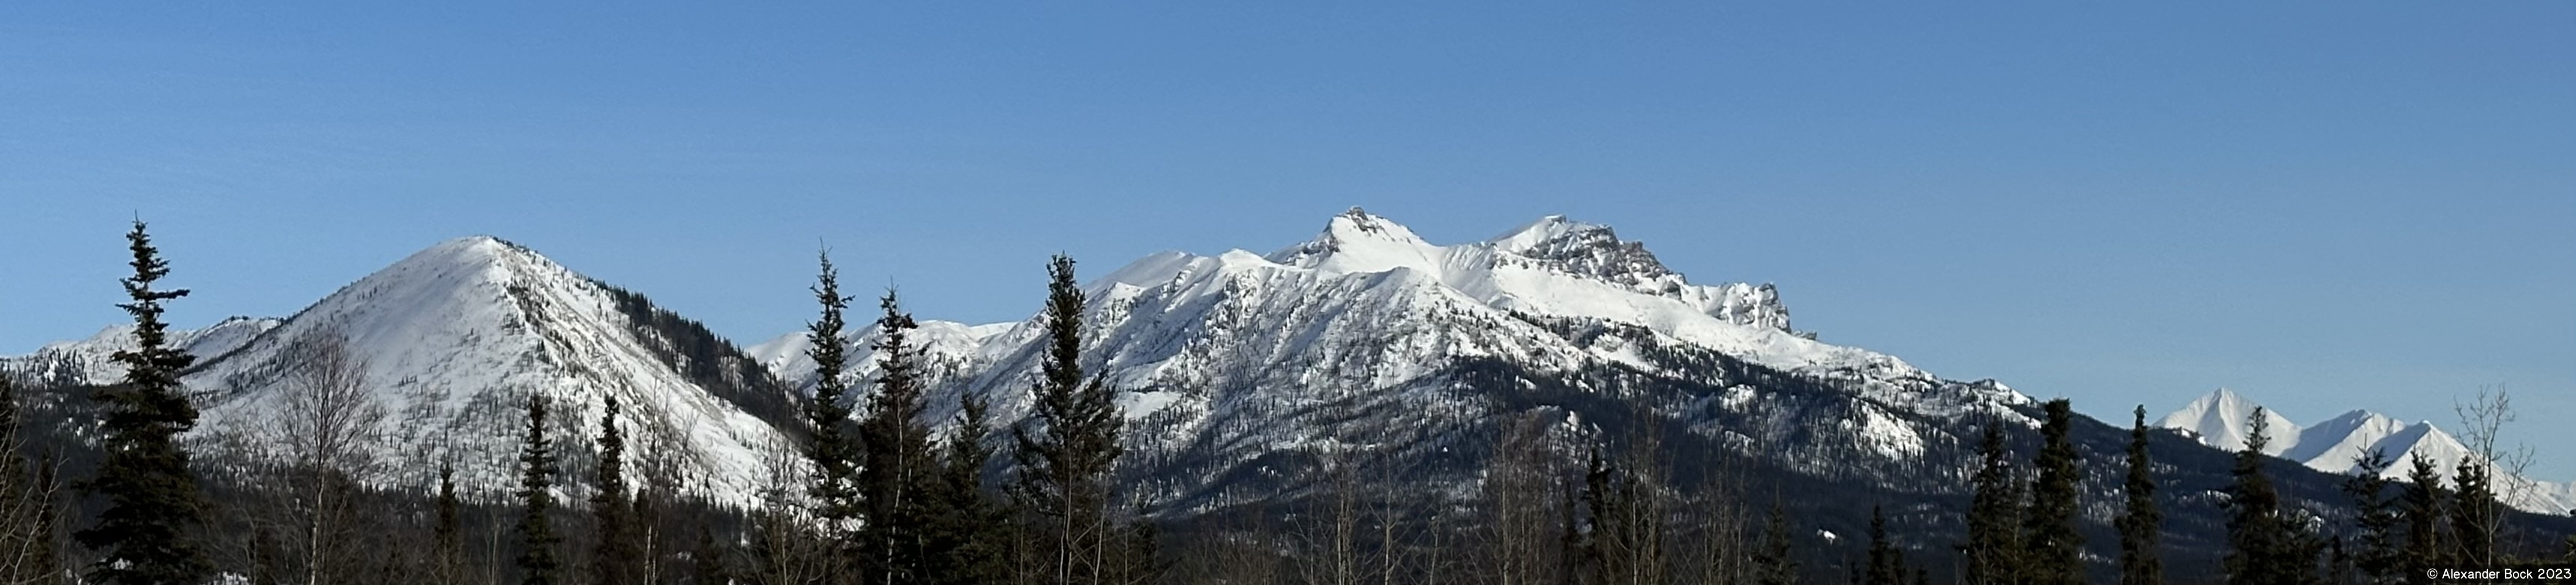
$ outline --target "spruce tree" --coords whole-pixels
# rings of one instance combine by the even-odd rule
[[[1043,312],[1046,344],[1039,382],[1032,387],[1032,411],[1029,421],[1014,427],[1014,459],[1019,465],[1014,495],[1019,506],[1030,513],[1043,538],[1045,581],[1056,584],[1099,583],[1109,576],[1105,557],[1123,548],[1111,545],[1115,531],[1108,517],[1108,475],[1121,451],[1119,436],[1123,421],[1103,376],[1086,376],[1080,364],[1085,298],[1075,279],[1073,259],[1057,254],[1049,265],[1049,296]]]
[[[2451,561],[2452,557],[2446,553],[2442,536],[2446,497],[2436,470],[2431,461],[2419,453],[2409,457],[2410,465],[2406,484],[2400,494],[2399,513],[2407,528],[2401,560],[2406,567],[2413,567]]]
[[[2396,504],[2387,493],[2390,482],[2383,474],[2392,464],[2384,452],[2375,449],[2356,457],[2354,473],[2341,486],[2344,492],[2354,500],[2359,551],[2351,556],[2351,563],[2364,582],[2375,584],[2392,584],[2405,581],[2407,577],[2401,554],[2398,530],[2400,519]]]
[[[2005,445],[2000,420],[1989,420],[1984,426],[1979,447],[1981,465],[1973,479],[1971,508],[1967,519],[1968,541],[1965,546],[1964,583],[1968,585],[2000,585],[2021,583],[2023,579],[2020,512],[2022,505],[2019,475],[2013,470],[2011,454]]]
[[[843,314],[852,298],[839,293],[836,268],[826,252],[820,252],[818,283],[810,289],[821,306],[819,319],[809,325],[807,355],[815,362],[816,390],[805,410],[807,430],[810,434],[806,454],[815,476],[808,490],[813,502],[815,515],[825,527],[825,536],[831,543],[835,558],[856,554],[854,527],[864,511],[857,483],[860,447],[848,428],[852,409],[843,375],[848,362],[842,334],[846,327]]]
[[[701,521],[698,527],[696,542],[690,553],[691,560],[689,585],[724,585],[730,581],[724,558],[725,549],[718,547],[711,527]]]
[[[1754,585],[1793,585],[1798,582],[1796,562],[1791,558],[1791,538],[1783,504],[1775,498],[1765,523],[1762,539],[1752,558],[1752,569]]]
[[[2453,531],[2458,562],[2485,565],[2496,562],[2493,532],[2480,528],[2498,525],[2501,515],[2501,507],[2495,498],[2489,467],[2476,461],[2474,457],[2466,457],[2456,466],[2452,492],[2454,501],[2451,507]]]
[[[883,314],[877,321],[879,341],[875,346],[880,369],[876,391],[870,395],[868,412],[860,424],[862,459],[858,476],[865,521],[860,542],[864,582],[870,585],[911,583],[926,577],[922,564],[926,545],[925,524],[930,521],[926,513],[936,469],[928,428],[920,419],[926,408],[918,348],[910,344],[909,335],[918,325],[911,316],[901,310],[896,294],[890,290],[879,301]]]
[[[1867,550],[1867,566],[1862,585],[1902,585],[1901,581],[1903,572],[1899,558],[1889,542],[1886,530],[1886,520],[1881,506],[1873,505],[1869,528],[1869,544]]]
[[[2158,548],[2162,517],[2154,498],[2155,486],[2149,454],[2143,404],[2133,410],[2134,421],[2128,450],[2127,475],[2124,486],[2125,510],[2115,523],[2121,537],[2121,585],[2163,585],[2163,573]]]
[[[75,540],[98,556],[90,568],[90,580],[115,585],[150,585],[203,582],[212,575],[212,565],[189,535],[201,528],[205,506],[197,478],[189,467],[189,455],[176,443],[175,436],[192,428],[198,415],[180,384],[179,372],[194,362],[194,357],[169,344],[162,303],[188,295],[187,289],[159,290],[153,287],[170,269],[152,244],[144,223],[137,219],[127,236],[134,275],[121,280],[131,302],[117,305],[134,317],[134,349],[115,352],[111,358],[128,368],[122,383],[95,389],[91,398],[103,408],[99,429],[104,457],[93,478],[80,484],[86,492],[106,499],[106,507],[93,526],[73,533]]]
[[[620,409],[615,394],[605,395],[600,434],[597,439],[598,459],[595,471],[594,492],[589,502],[596,529],[596,535],[591,563],[591,581],[593,585],[629,585],[635,581],[634,564],[641,560],[639,547],[630,533],[633,507],[624,475],[624,439],[617,425]]]
[[[2041,429],[2043,444],[2034,461],[2036,477],[2032,485],[2029,508],[2024,518],[2025,578],[2034,585],[2081,585],[2086,574],[2080,557],[2083,541],[2075,526],[2079,480],[2078,455],[2071,441],[2071,404],[2061,397],[2044,404],[2046,419]]]
[[[463,583],[462,533],[458,498],[455,487],[453,466],[450,462],[442,460],[438,472],[438,492],[435,500],[433,539],[435,561],[433,582],[439,585],[457,585]]]
[[[2354,561],[2345,548],[2343,539],[2335,535],[2325,535],[2327,546],[2327,557],[2325,563],[2325,578],[2323,582],[2332,585],[2352,585],[2355,581]]]
[[[516,533],[521,549],[515,563],[521,572],[522,585],[552,585],[557,582],[560,565],[556,549],[560,541],[551,519],[551,512],[557,501],[552,491],[557,471],[557,461],[545,429],[547,407],[542,397],[531,393],[527,402],[528,424],[520,456],[521,480],[517,495],[522,506],[522,516],[516,527]]]
[[[1626,546],[1620,539],[1625,528],[1617,525],[1619,517],[1613,510],[1616,506],[1612,492],[1612,473],[1603,459],[1599,448],[1595,447],[1588,452],[1581,496],[1589,530],[1579,530],[1568,535],[1575,538],[1580,552],[1578,571],[1586,574],[1591,585],[1608,585],[1625,572],[1614,552]],[[1574,523],[1569,522],[1569,530],[1576,530]]]
[[[1009,576],[1006,555],[1009,540],[1007,512],[981,482],[982,472],[994,456],[994,449],[985,444],[990,431],[989,406],[979,393],[969,391],[960,396],[960,411],[943,443],[937,504],[940,513],[935,515],[929,530],[936,553],[927,560],[930,571],[928,583],[935,585],[971,585],[1002,582]]]
[[[2269,456],[2264,452],[2269,440],[2264,408],[2257,407],[2250,417],[2250,431],[2243,448],[2237,454],[2226,505],[2230,513],[2227,524],[2229,545],[2223,559],[2227,585],[2306,585],[2316,560],[2305,549],[2287,514],[2282,511],[2279,497],[2264,468]]]

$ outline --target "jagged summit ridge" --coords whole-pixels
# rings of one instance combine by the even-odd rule
[[[1442,298],[1411,300],[1415,306],[1454,304],[1501,312],[1607,321],[1643,327],[1666,336],[1789,369],[1876,370],[1889,375],[1927,377],[1892,357],[1817,343],[1791,329],[1788,312],[1773,284],[1696,285],[1663,265],[1642,243],[1619,239],[1609,226],[1576,221],[1561,215],[1546,216],[1485,241],[1445,246],[1428,243],[1402,224],[1355,207],[1331,217],[1315,238],[1262,255],[1236,249],[1210,257],[1169,250],[1139,258],[1086,286],[1095,297],[1120,299],[1119,308],[1129,307],[1140,297],[1199,300],[1277,286],[1342,289],[1331,294],[1402,291]],[[974,325],[924,320],[929,353],[971,366],[1003,361],[1014,347],[1030,338],[1032,322]],[[785,378],[811,388],[801,333],[791,333],[755,346],[752,351]],[[863,329],[850,334],[852,356],[870,358],[873,331]]]
[[[1150,254],[1089,282],[1084,366],[1108,377],[1132,426],[1128,448],[1165,483],[1150,500],[1181,505],[1245,487],[1211,479],[1255,471],[1260,461],[1339,439],[1309,435],[1330,424],[1355,426],[1389,449],[1431,448],[1483,432],[1495,416],[1527,408],[1568,418],[1565,432],[1599,432],[1560,407],[1532,407],[1526,401],[1560,392],[1594,393],[1655,404],[1657,415],[1734,450],[1772,445],[1765,453],[1821,473],[1858,474],[1869,468],[1904,469],[1909,461],[1964,445],[1942,422],[1975,415],[2035,425],[2013,408],[2031,400],[1998,383],[1945,381],[1886,354],[1822,343],[1790,330],[1775,289],[1766,285],[1695,285],[1605,227],[1551,216],[1483,241],[1434,246],[1390,219],[1356,209],[1331,217],[1316,237],[1265,255],[1237,249],[1214,255],[1168,252]],[[964,392],[992,398],[998,420],[1013,420],[1027,413],[1027,387],[1041,357],[1040,322],[1030,320],[974,326],[926,320],[917,339],[953,367],[930,411],[935,420]],[[814,388],[803,332],[793,332],[752,350],[801,388]],[[859,368],[844,381],[862,386],[873,369],[875,331],[861,328],[844,341]],[[1341,407],[1373,413],[1353,420],[1328,414]],[[1679,388],[1676,394],[1637,395],[1649,386]]]

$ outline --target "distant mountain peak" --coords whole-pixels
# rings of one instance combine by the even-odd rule
[[[2410,424],[2378,413],[2356,409],[2303,428],[2273,410],[2264,409],[2272,437],[2264,452],[2325,472],[2349,474],[2356,470],[2358,461],[2373,451],[2384,455],[2390,465],[2380,475],[2393,479],[2404,479],[2411,458],[2420,457],[2433,465],[2441,478],[2449,479],[2462,461],[2476,458],[2463,444],[2428,421]],[[2251,412],[2261,405],[2231,389],[2223,388],[2198,398],[2160,420],[2159,427],[2186,431],[2210,447],[2228,450],[2241,450]],[[2508,477],[2499,480],[2508,504],[2527,510],[2552,512],[2576,507],[2576,491],[2524,478]],[[2512,489],[2526,485],[2534,489]]]
[[[1386,218],[1368,213],[1357,206],[1329,219],[1324,230],[1312,239],[1265,256],[1271,262],[1295,267],[1345,273],[1381,272],[1397,268],[1409,268],[1437,273],[1443,263],[1444,249],[1424,241],[1407,227]]]
[[[2187,431],[2209,446],[2232,451],[2242,449],[2251,434],[2251,416],[2255,410],[2262,407],[2229,388],[2221,387],[2159,420],[2156,426]],[[2264,408],[2267,442],[2264,450],[2265,454],[2278,455],[2297,442],[2301,427],[2277,411]]]

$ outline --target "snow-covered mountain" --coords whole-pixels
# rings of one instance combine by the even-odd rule
[[[2229,389],[2221,388],[2211,394],[2197,399],[2157,422],[2158,427],[2187,431],[2208,445],[2230,450],[2241,449],[2251,434],[2252,414],[2260,406]],[[2294,446],[2301,431],[2300,427],[2274,410],[2264,409],[2267,440],[2264,453],[2278,455]]]
[[[2264,452],[2325,472],[2348,475],[2356,470],[2358,458],[2375,451],[2384,454],[2393,464],[2381,474],[2392,479],[2404,479],[2410,458],[2421,457],[2433,464],[2443,479],[2449,481],[2462,461],[2474,458],[2471,449],[2427,420],[2410,424],[2366,410],[2355,410],[2303,428],[2276,410],[2264,408],[2270,438]],[[2241,449],[2250,430],[2251,412],[2260,405],[2231,390],[2223,388],[2192,401],[2159,421],[2156,426],[2181,431],[2210,447],[2232,450]],[[2496,488],[2508,505],[2530,511],[2553,514],[2576,510],[2576,483],[2558,484],[2503,474]]]
[[[121,381],[126,367],[110,359],[113,353],[132,349],[135,345],[133,324],[108,326],[89,338],[48,344],[31,354],[19,356],[0,356],[0,368],[8,368],[30,377],[62,384],[106,384]],[[282,320],[271,318],[231,317],[206,327],[195,329],[172,329],[167,332],[168,342],[198,357],[200,363],[228,353],[280,324]]]
[[[1396,222],[1355,209],[1329,219],[1316,237],[1269,252],[1155,253],[1090,280],[1084,366],[1109,378],[1128,417],[1125,480],[1151,512],[1171,518],[1245,502],[1292,502],[1314,491],[1322,469],[1360,459],[1433,487],[1402,491],[1446,511],[1473,494],[1502,427],[1543,428],[1560,464],[1576,465],[1594,442],[1651,438],[1664,444],[1679,477],[1733,476],[1783,494],[1799,522],[1846,535],[1866,529],[1857,500],[1888,501],[1901,522],[1953,531],[1981,429],[2001,425],[2013,450],[2032,451],[2035,401],[1999,382],[1944,379],[1887,354],[1822,342],[1792,327],[1780,290],[1763,283],[1696,284],[1607,227],[1550,216],[1484,240],[1435,246]],[[583,277],[524,248],[484,236],[444,242],[361,279],[287,319],[231,321],[185,337],[202,364],[185,377],[206,411],[194,439],[220,452],[266,448],[264,423],[286,385],[279,372],[316,341],[342,335],[392,416],[385,456],[398,463],[387,480],[422,486],[423,462],[446,456],[466,465],[468,483],[497,491],[518,441],[519,402],[532,392],[559,405],[558,438],[594,433],[600,398],[614,393],[628,408],[633,449],[671,455],[724,498],[749,499],[760,476],[762,449],[783,442],[797,425],[796,401],[815,386],[802,330],[743,350],[629,292]],[[2186,432],[2150,436],[2174,499],[2171,545],[2212,561],[2222,545],[2217,497],[2250,400],[2222,391],[2163,421]],[[931,415],[944,420],[965,392],[992,398],[1003,423],[1026,415],[1042,330],[1037,319],[978,325],[924,319],[914,339],[932,356],[936,387]],[[2329,462],[2367,447],[2437,453],[2458,443],[2428,425],[2400,425],[2365,413],[2304,427],[2273,418],[2274,453]],[[2118,502],[2118,459],[2127,429],[2079,417],[2074,432],[2084,465],[2083,521],[2106,525]],[[2282,474],[2284,492],[2314,508],[2338,506],[2329,469]],[[849,333],[855,389],[874,377],[876,331],[863,326]],[[113,329],[95,340],[50,346],[44,356],[104,356],[118,340]],[[587,473],[579,441],[565,440],[568,477]],[[112,371],[81,365],[54,368],[92,381],[113,378]],[[2576,495],[2576,486],[2535,484],[2534,492]],[[858,325],[876,316],[863,303],[848,315]],[[1028,299],[1033,316],[1044,291],[1032,285]]]
[[[1599,434],[1605,429],[1584,419],[1627,418],[1633,405],[1717,448],[1778,458],[1779,464],[1822,475],[1872,477],[1918,469],[1925,454],[1964,449],[1957,420],[1995,418],[2024,428],[2036,424],[2018,409],[2031,399],[1991,381],[1945,381],[1886,354],[1823,343],[1793,330],[1776,289],[1768,284],[1695,285],[1607,227],[1549,216],[1483,241],[1434,246],[1393,221],[1355,209],[1331,218],[1317,237],[1264,255],[1238,250],[1210,256],[1168,252],[1150,255],[1090,282],[1086,367],[1105,371],[1132,422],[1127,444],[1159,491],[1148,499],[1186,508],[1254,498],[1296,487],[1242,479],[1282,476],[1284,461],[1365,438],[1361,447],[1391,458],[1421,457],[1478,444],[1500,416],[1531,413],[1554,417],[1569,434]],[[922,339],[955,370],[944,403],[962,391],[993,397],[1004,420],[1025,413],[1028,381],[1038,364],[1037,321],[983,325],[924,322]],[[800,388],[813,388],[802,331],[757,346],[752,352]],[[873,361],[874,331],[859,331],[848,340],[854,357]]]
[[[524,423],[523,403],[531,393],[551,402],[572,488],[577,490],[590,459],[576,438],[594,434],[605,396],[616,395],[637,457],[660,458],[721,496],[747,500],[762,472],[761,449],[790,442],[769,420],[793,420],[793,397],[764,368],[694,323],[654,307],[641,296],[589,279],[510,242],[479,236],[441,242],[356,281],[286,319],[231,320],[175,337],[200,360],[182,379],[197,396],[202,418],[188,439],[203,445],[214,461],[261,456],[277,447],[274,418],[290,379],[282,372],[335,339],[360,370],[374,402],[388,412],[373,448],[386,474],[375,479],[399,485],[426,485],[440,458],[457,463],[462,485],[490,494],[507,489]],[[123,327],[113,327],[91,340],[53,346],[17,361],[34,364],[63,362],[47,355],[99,356],[131,343]],[[91,365],[84,373],[87,382],[112,381],[122,370]]]

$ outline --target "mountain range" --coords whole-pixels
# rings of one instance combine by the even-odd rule
[[[2366,410],[2353,410],[2310,426],[2298,425],[2275,409],[2262,408],[2268,437],[2264,452],[2328,473],[2349,474],[2356,472],[2360,458],[2370,452],[2382,453],[2391,464],[2380,475],[2401,481],[2406,477],[2410,458],[2420,457],[2428,461],[2444,481],[2452,479],[2462,461],[2480,457],[2473,449],[2429,421],[2409,423]],[[2229,389],[2220,388],[2159,419],[2156,426],[2181,431],[2213,448],[2241,449],[2251,432],[2252,414],[2261,405]],[[2576,482],[2554,483],[2500,473],[2497,489],[2500,499],[2517,508],[2544,513],[2576,510]]]
[[[1356,208],[1330,218],[1315,237],[1268,252],[1155,253],[1088,282],[1083,367],[1108,379],[1128,420],[1122,481],[1148,514],[1177,519],[1232,506],[1296,500],[1316,492],[1319,472],[1360,456],[1418,486],[1416,503],[1444,510],[1472,497],[1503,426],[1535,420],[1562,465],[1578,465],[1586,446],[1647,436],[1663,443],[1680,482],[1729,477],[1786,499],[1793,515],[1820,533],[1863,534],[1868,517],[1852,501],[1884,502],[1901,546],[1946,551],[1957,531],[1980,430],[2000,425],[2018,453],[2035,450],[2035,400],[1995,380],[1947,380],[1887,354],[1829,343],[1794,328],[1778,288],[1764,283],[1697,284],[1609,227],[1550,215],[1480,241],[1435,246],[1398,223]],[[608,395],[625,404],[638,454],[675,462],[692,482],[738,503],[756,496],[767,458],[790,448],[799,427],[796,405],[817,388],[801,331],[742,349],[639,295],[581,275],[511,242],[479,235],[440,243],[360,279],[285,319],[233,319],[174,338],[201,359],[183,378],[206,414],[193,439],[219,452],[258,453],[290,365],[314,342],[344,345],[390,412],[381,449],[390,482],[423,486],[437,459],[458,460],[464,486],[491,495],[506,490],[522,402],[532,395],[556,404],[562,436],[583,436]],[[2221,490],[2251,402],[2224,390],[2165,418],[2151,440],[2165,487],[2173,563],[2214,562],[2223,542]],[[1042,324],[1032,319],[976,325],[925,319],[913,337],[933,363],[932,418],[944,421],[969,392],[990,398],[1001,422],[1026,416]],[[2455,463],[2461,450],[2440,430],[2359,412],[2309,427],[2273,420],[2279,480],[2289,501],[2331,517],[2343,506],[2335,464],[2366,448],[2403,449]],[[2091,547],[2110,559],[2108,524],[2118,505],[2118,462],[2129,431],[2080,416],[2073,435],[2085,464],[2080,512]],[[57,343],[0,365],[57,381],[110,383],[119,372],[105,359],[126,337],[114,326],[86,341]],[[849,332],[854,389],[873,377],[875,329]],[[566,446],[567,477],[584,477],[585,454]],[[2547,497],[2515,504],[2559,514],[2565,502]]]

